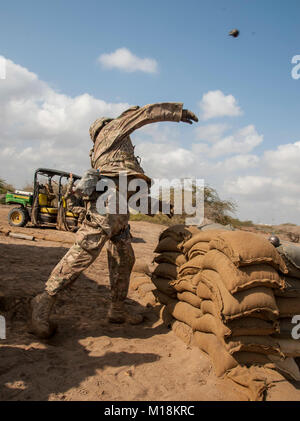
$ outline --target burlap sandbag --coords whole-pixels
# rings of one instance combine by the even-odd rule
[[[195,294],[191,292],[187,291],[182,291],[184,292],[178,292],[177,294],[177,298],[179,301],[183,301],[188,303],[195,307],[200,309],[202,300]]]
[[[185,277],[181,279],[177,279],[173,281],[172,281],[170,285],[178,292],[182,292],[187,291],[194,293],[196,293],[196,288],[197,288],[193,283],[193,279],[194,279],[193,275],[186,275]]]
[[[139,295],[143,298],[144,297],[150,292],[154,290],[155,288],[155,284],[154,286],[151,282],[149,283],[145,283],[139,286],[137,290]]]
[[[291,277],[300,278],[300,247],[292,243],[288,242],[282,242],[282,244],[276,249],[281,256],[285,262],[288,269],[288,275]]]
[[[265,238],[258,234],[242,231],[222,231],[209,243],[210,249],[216,249],[222,252],[238,267],[254,264],[267,263],[271,265],[285,274],[288,272],[285,264],[279,253],[277,252],[275,247]]]
[[[174,302],[167,304],[167,308],[170,313],[175,319],[185,323],[189,326],[192,327],[193,324],[195,319],[202,316],[202,314],[201,310],[185,302],[179,301],[175,302]]]
[[[138,288],[139,286],[143,284],[151,283],[151,281],[150,277],[146,275],[136,274],[134,274],[138,276],[133,276],[131,277],[130,282],[129,288],[133,290],[139,289]]]
[[[176,298],[177,291],[174,288],[170,283],[170,279],[158,277],[154,275],[152,277],[152,281],[158,290],[169,296],[173,298]]]
[[[290,339],[280,338],[276,338],[280,346],[282,352],[285,357],[300,357],[300,340]]]
[[[192,328],[185,323],[177,320],[175,320],[172,324],[172,330],[178,338],[180,338],[186,345],[190,345],[192,341],[193,337],[193,333]]]
[[[290,357],[283,359],[277,356],[273,355],[269,355],[268,358],[273,364],[274,362],[274,368],[285,376],[286,378],[297,381],[300,381],[300,371],[298,366],[294,358]]]
[[[159,242],[154,251],[155,253],[170,252],[181,252],[180,245],[177,241],[170,237],[166,237]]]
[[[279,290],[275,290],[274,292],[275,296],[277,296],[287,298],[296,298],[300,299],[300,279],[299,279],[286,276],[284,278],[284,288]]]
[[[291,380],[300,381],[300,373],[299,368],[297,364],[294,359],[290,357],[282,359],[282,358],[276,355],[266,355],[257,353],[243,352],[239,352],[234,355],[235,359],[239,362],[240,365],[244,365],[248,367],[255,365],[263,366],[272,369],[276,370],[287,378]]]
[[[238,363],[234,357],[227,351],[220,340],[213,334],[206,333],[195,331],[193,337],[193,344],[198,347],[199,347],[202,352],[209,356],[215,372],[218,377],[223,376],[227,372],[238,365]]]
[[[137,260],[139,261],[136,261],[132,269],[132,272],[135,273],[145,274],[150,275],[151,273],[148,263],[143,261]]]
[[[292,323],[292,317],[289,317],[285,318],[281,318],[278,320],[279,326],[279,332],[277,332],[273,335],[278,338],[283,338],[288,339],[292,338],[291,333],[292,335],[292,331],[295,326],[296,325]]]
[[[278,317],[279,313],[275,300],[273,292],[270,288],[258,287],[236,293],[235,295],[230,294],[222,281],[220,276],[217,272],[210,270],[203,270],[201,273],[201,281],[207,286],[211,293],[211,300],[215,305],[217,314],[221,319],[225,321],[253,314],[260,314],[261,317],[267,320],[273,320]],[[201,307],[204,313],[203,305],[205,305],[205,301],[203,301]]]
[[[205,255],[209,250],[209,243],[207,242],[199,242],[192,246],[191,248],[188,252],[187,255],[189,260],[199,255]]]
[[[178,269],[179,268],[175,265],[167,263],[160,263],[155,269],[153,272],[153,275],[157,277],[170,279],[171,280],[177,279]]]
[[[178,252],[163,252],[163,253],[159,255],[154,258],[154,262],[158,263],[158,264],[162,263],[166,263],[173,264],[177,266],[180,266],[186,263],[188,261],[187,260],[183,254]]]
[[[192,237],[193,233],[195,233],[199,231],[195,226],[187,226],[183,224],[177,224],[179,225],[174,225],[170,227],[169,227],[162,232],[159,237],[159,242],[164,239],[168,237],[172,238],[177,242],[181,242],[188,239]]]
[[[156,298],[157,301],[162,304],[166,306],[169,304],[175,304],[178,302],[177,298],[175,299],[172,298],[166,294],[158,290],[153,290],[153,293]]]
[[[298,298],[288,298],[276,297],[276,301],[279,311],[279,317],[281,318],[292,317],[295,315],[299,315],[300,313],[300,299]]]
[[[217,230],[211,230],[209,231],[201,231],[197,234],[193,235],[190,239],[184,242],[180,245],[182,252],[186,253],[196,244],[200,242],[209,242],[218,234],[223,231]]]
[[[280,343],[278,343],[281,341],[269,336],[237,336],[235,337],[231,337],[228,339],[224,340],[224,345],[228,352],[232,355],[239,351],[243,351],[254,352],[269,355],[269,354],[276,355],[283,357],[286,355],[283,352]],[[221,338],[219,338],[221,341],[222,342]]]
[[[175,320],[171,314],[169,312],[166,305],[162,305],[162,306],[159,313],[160,318],[166,326],[166,327],[171,328],[172,324]]]
[[[273,267],[268,264],[255,264],[238,268],[235,265],[225,254],[215,249],[212,249],[204,256],[202,264],[203,269],[212,269],[220,274],[225,285],[229,292],[233,294],[239,291],[259,286],[269,287],[278,289],[284,287],[284,280]]]
[[[264,336],[273,334],[279,331],[278,322],[271,322],[260,319],[254,318],[243,318],[230,321],[225,325],[220,319],[206,312],[201,318],[196,319],[193,325],[193,330],[198,330],[207,333],[212,333],[219,337],[242,336]]]
[[[249,367],[238,365],[228,372],[226,373],[226,377],[234,382],[235,386],[239,386],[246,396],[250,401],[263,401],[268,391],[273,389],[273,387],[284,380],[281,375],[276,371],[272,369],[265,367],[261,367],[254,365]]]
[[[188,261],[183,265],[181,266],[180,267],[178,271],[178,278],[183,278],[187,275],[192,275],[197,273],[201,270],[204,257],[204,256],[199,255]]]

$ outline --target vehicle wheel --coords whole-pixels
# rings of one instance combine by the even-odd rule
[[[8,217],[8,221],[11,226],[18,227],[22,227],[26,225],[28,221],[28,213],[26,209],[21,207],[17,208],[14,208],[9,212]]]

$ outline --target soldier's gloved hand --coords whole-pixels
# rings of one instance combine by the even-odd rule
[[[198,122],[198,118],[194,113],[189,110],[185,109],[183,109],[182,112],[181,121],[187,123],[191,124],[194,122],[192,121]]]

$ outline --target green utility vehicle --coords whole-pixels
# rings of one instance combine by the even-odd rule
[[[56,225],[59,229],[70,230],[74,229],[77,225],[78,215],[66,210],[66,203],[63,196],[63,185],[62,180],[69,179],[70,173],[51,169],[40,168],[35,171],[34,178],[34,185],[33,192],[29,192],[17,190],[13,193],[7,193],[5,199],[6,204],[13,204],[18,205],[10,210],[8,216],[9,225],[16,227],[24,227],[30,220],[35,226],[44,225]],[[42,176],[48,179],[47,184],[41,184],[40,179]],[[73,174],[73,181],[80,180],[80,176]],[[57,186],[54,193],[53,183]]]

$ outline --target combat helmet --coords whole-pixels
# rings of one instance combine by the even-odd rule
[[[275,247],[279,247],[281,245],[279,237],[275,235],[271,235],[268,240],[269,240],[271,244]]]
[[[105,117],[101,117],[94,121],[90,127],[89,131],[90,135],[91,138],[94,143],[100,131],[104,126],[107,123],[113,120],[112,118]]]

